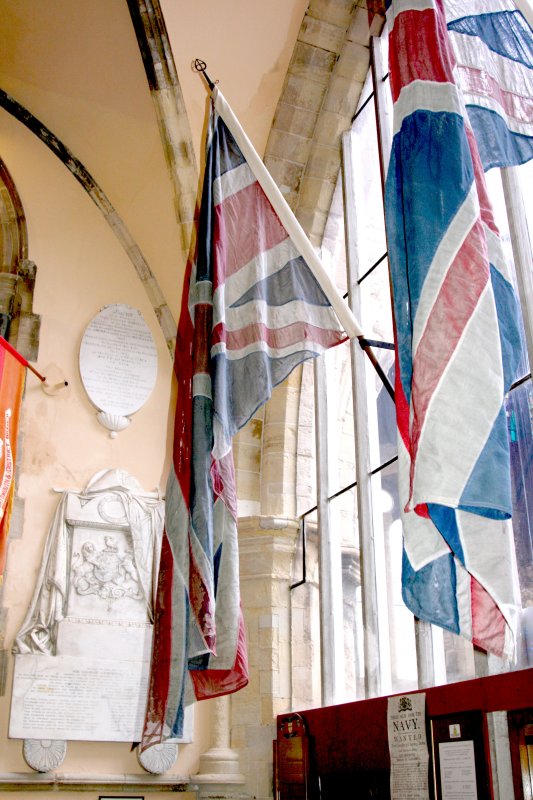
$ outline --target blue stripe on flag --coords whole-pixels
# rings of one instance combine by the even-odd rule
[[[467,108],[468,114],[476,139],[480,156],[483,164],[484,171],[496,167],[517,166],[525,163],[533,157],[533,137],[510,131],[504,119],[495,111],[479,106],[468,104]]]
[[[531,31],[520,11],[502,11],[494,13],[489,13],[467,16],[448,23],[448,29],[463,34],[479,37],[489,49],[502,56],[530,68],[533,62],[533,42],[531,38]]]
[[[522,353],[522,338],[520,324],[520,311],[514,289],[498,270],[491,265],[491,279],[496,307],[499,326],[499,334],[502,357],[502,364],[504,372],[504,390],[507,391],[516,376]]]
[[[270,396],[273,388],[286,379],[292,370],[299,364],[308,359],[315,357],[319,353],[308,350],[303,350],[291,354],[283,358],[271,358],[263,351],[251,353],[241,359],[229,361],[224,355],[219,354],[213,357],[214,390],[218,399],[217,415],[223,423],[226,434],[232,436],[251,419],[253,415],[264,402],[265,395]],[[241,389],[246,386],[246,393]]]
[[[494,519],[505,519],[510,517],[512,512],[510,477],[510,460],[507,433],[507,426],[505,413],[502,406],[491,432],[468,480],[465,485],[460,501],[460,508]]]
[[[411,340],[413,323],[423,285],[439,243],[469,192],[474,178],[471,159],[462,117],[452,113],[437,113],[421,110],[404,119],[400,133],[394,138],[387,179],[385,214],[388,221],[389,247],[395,256],[392,274],[398,346],[402,383],[407,401],[410,402],[412,369],[411,358]],[[400,274],[400,265],[404,265],[404,274]],[[443,188],[435,192],[435,186]]]
[[[309,275],[309,269],[303,258],[299,256],[289,262],[280,270],[258,282],[247,291],[236,301],[230,306],[234,308],[255,300],[264,300],[270,306],[282,306],[294,300],[301,300],[313,305],[326,307],[330,305],[329,301],[313,275]]]
[[[456,599],[456,574],[453,554],[442,556],[432,561],[425,567],[415,572],[412,568],[408,558],[404,550],[402,569],[402,596],[406,605],[415,616],[445,628],[455,633],[460,634],[459,617]]]
[[[434,503],[427,503],[428,509],[431,519],[457,558],[464,564],[465,559],[462,542],[460,537],[455,510],[449,507]]]
[[[213,142],[213,152],[216,159],[215,178],[219,177],[228,172],[245,163],[245,159],[233,136],[221,118],[219,116],[216,121],[215,132],[216,141]]]
[[[212,424],[212,400],[201,395],[193,398],[193,425],[192,471],[193,477],[191,481],[190,506],[191,521],[195,536],[200,542],[208,562],[212,564],[213,552],[212,546],[213,506],[213,490],[209,466],[211,462],[211,452],[213,443]]]

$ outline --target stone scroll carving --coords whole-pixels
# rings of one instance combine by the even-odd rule
[[[105,741],[140,741],[148,686],[155,588],[163,525],[163,500],[145,493],[134,478],[121,470],[105,470],[94,477],[83,492],[65,491],[59,502],[48,536],[40,572],[29,609],[15,641],[15,667],[9,736],[25,740],[26,761],[35,769],[43,770],[53,749],[56,764],[62,750],[60,743],[67,740]],[[167,753],[160,770],[171,761]]]

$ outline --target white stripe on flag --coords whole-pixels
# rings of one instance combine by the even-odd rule
[[[472,639],[472,605],[471,582],[471,576],[457,557],[454,557],[456,579],[455,594],[459,619],[459,626],[462,635]]]
[[[513,605],[518,600],[514,588],[516,584],[514,569],[512,523],[508,520],[494,520],[464,511],[457,511],[457,519],[459,532],[467,569],[479,582],[483,582],[498,604]],[[490,586],[487,582],[486,576],[490,576]]]
[[[406,117],[420,110],[427,110],[433,112],[440,112],[453,113],[463,115],[463,106],[455,84],[416,80],[402,88],[394,109],[394,136],[400,131],[403,121]]]
[[[225,306],[231,306],[243,296],[246,292],[260,281],[273,275],[281,269],[291,260],[298,258],[299,254],[291,239],[287,238],[269,250],[260,253],[249,262],[227,278],[224,284],[216,290],[213,298],[214,314],[214,324],[218,323],[223,317]]]
[[[254,300],[239,307],[226,309],[225,327],[229,331],[237,331],[251,324],[261,323],[272,329],[278,329],[286,327],[298,320],[304,319],[313,326],[327,330],[331,329],[331,310],[329,306],[316,306],[301,300],[296,300],[288,303],[283,306],[272,306],[263,300]]]
[[[486,237],[489,261],[500,273],[507,282],[512,284],[512,280],[509,265],[502,247],[502,242],[499,236],[484,223],[483,224],[485,237]]]
[[[227,350],[225,343],[219,343],[213,346],[211,350],[212,358],[216,355],[224,354],[229,361],[237,361],[255,352],[264,352],[271,358],[283,358],[300,352],[311,351],[315,353],[323,353],[326,349],[324,345],[315,341],[314,339],[308,338],[308,339],[291,344],[283,348],[273,348],[263,341],[254,341],[244,347],[237,350]]]
[[[489,280],[430,401],[419,442],[412,485],[412,505],[431,502],[454,507],[458,505],[466,484],[492,429],[494,421],[499,414],[503,400],[503,377],[498,323],[492,287]],[[477,392],[465,392],[465,376]],[[457,410],[457,398],[461,398],[461,414]]]
[[[522,97],[529,98],[531,94],[531,69],[524,64],[506,57],[489,48],[482,39],[454,31],[448,31],[452,43],[458,64],[476,72],[480,72],[485,80],[490,75],[502,89],[512,92]]]
[[[396,2],[392,3],[387,10],[386,15],[389,28],[389,32],[393,29],[395,20],[399,15],[407,11],[423,11],[433,9],[433,4],[432,0],[396,0]]]
[[[414,511],[404,512],[404,508],[409,498],[409,456],[400,436],[398,442],[398,468],[399,496],[402,519],[409,518],[408,522],[404,526],[404,547],[408,558],[414,570],[418,571],[429,564],[434,560],[450,553],[450,549],[434,524],[427,518],[417,515]]]
[[[236,522],[223,501],[219,498],[214,502],[213,517],[214,538],[213,545],[215,552],[222,543],[221,556],[218,569],[218,588],[216,600],[216,657],[209,666],[214,669],[230,669],[234,663],[237,647],[240,617],[239,590],[239,560],[237,530]]]
[[[202,396],[212,399],[212,394],[211,375],[204,373],[197,373],[193,375],[192,386],[192,391],[193,397]]]
[[[211,281],[194,281],[196,282],[191,282],[189,292],[189,309],[193,309],[195,305],[202,304],[210,305],[212,302],[212,294],[213,290]]]
[[[246,162],[230,170],[214,180],[213,185],[213,198],[215,206],[219,204],[227,198],[258,181],[247,163]]]
[[[447,22],[457,19],[477,15],[491,13],[495,11],[503,11],[505,10],[516,11],[516,6],[513,0],[498,0],[497,4],[496,2],[489,3],[485,0],[446,0],[444,7],[446,15]]]

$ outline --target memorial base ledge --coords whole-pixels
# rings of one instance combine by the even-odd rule
[[[225,783],[218,781],[211,783],[202,783],[195,786],[191,784],[191,788],[195,788],[198,794],[199,800],[251,800],[250,794],[244,791],[242,784],[237,784]]]
[[[67,788],[78,791],[88,787],[95,790],[106,791],[110,789],[123,792],[143,790],[147,792],[169,791],[180,792],[196,792],[196,786],[192,785],[190,777],[177,775],[155,775],[151,776],[130,774],[104,775],[89,775],[69,773],[0,773],[0,786],[3,791],[43,791],[43,786],[52,790]]]

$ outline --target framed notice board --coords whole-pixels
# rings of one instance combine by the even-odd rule
[[[482,711],[468,711],[431,718],[431,741],[433,760],[433,777],[436,800],[491,800],[489,758],[485,716]]]

